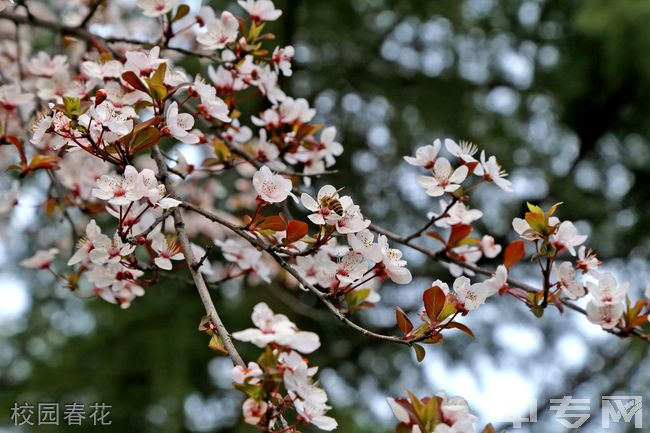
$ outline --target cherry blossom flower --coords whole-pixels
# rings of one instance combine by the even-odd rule
[[[252,246],[245,240],[240,238],[234,239],[230,238],[224,242],[215,239],[214,243],[221,248],[225,259],[238,265],[243,270],[252,270],[259,277],[266,282],[270,282],[269,275],[270,271],[267,265],[262,259],[262,253]]]
[[[201,108],[212,117],[227,123],[231,120],[229,116],[229,109],[226,103],[220,98],[216,96],[216,89],[212,86],[204,82],[197,77],[194,83],[194,87],[201,98]]]
[[[244,422],[248,424],[255,425],[259,424],[266,415],[268,408],[268,404],[264,401],[257,401],[249,397],[248,399],[244,401],[242,408],[243,418],[244,416]]]
[[[408,411],[403,407],[392,397],[387,397],[387,401],[395,417],[402,423],[411,424],[411,420]]]
[[[407,263],[402,257],[403,253],[399,249],[389,248],[388,241],[385,235],[380,235],[378,243],[380,247],[382,255],[382,259],[381,261],[389,278],[396,284],[407,284],[411,282],[412,278],[411,272],[405,267]]]
[[[121,308],[128,308],[136,297],[144,296],[144,289],[136,281],[144,272],[134,269],[127,268],[118,263],[110,263],[105,266],[94,266],[87,274],[88,280],[94,284],[94,293],[109,303],[119,304]]]
[[[363,277],[368,268],[367,264],[365,263],[362,255],[353,251],[349,251],[337,262],[335,274],[337,279],[342,283],[351,284]]]
[[[311,121],[316,114],[316,110],[310,107],[308,101],[303,98],[293,98],[288,97],[282,101],[279,106],[275,107],[279,111],[279,116],[282,122],[290,124],[295,122],[306,123]]]
[[[115,174],[101,176],[92,192],[93,196],[117,206],[122,206],[127,205],[142,198],[143,197],[144,189],[142,178],[135,167],[129,165],[125,169],[124,176],[113,175]]]
[[[592,300],[587,305],[585,309],[589,321],[600,326],[605,329],[611,329],[615,327],[623,315],[624,313],[624,307],[622,303],[617,303],[599,304]]]
[[[187,144],[195,144],[199,142],[199,137],[195,134],[187,131],[191,130],[194,125],[194,120],[193,116],[187,113],[179,113],[178,105],[177,102],[172,102],[168,108],[166,114],[166,123],[170,134],[175,138]]]
[[[441,211],[438,213],[430,213],[426,216],[431,219],[440,217],[444,213],[447,215],[438,219],[435,223],[436,226],[441,227],[450,227],[457,224],[469,224],[481,218],[483,214],[479,209],[470,209],[465,203],[458,201],[455,203],[445,212],[449,205],[447,201],[442,198],[439,202]]]
[[[571,262],[563,262],[558,267],[555,263],[553,266],[553,271],[558,279],[558,285],[566,296],[572,299],[576,299],[582,297],[586,294],[585,289],[582,283],[576,280],[575,275],[575,270]]]
[[[307,423],[312,424],[322,430],[329,431],[336,429],[338,425],[336,420],[334,418],[323,415],[329,408],[329,406],[321,405],[314,405],[298,400],[293,403],[299,416],[299,417]]]
[[[85,235],[78,240],[77,245],[77,250],[67,263],[70,266],[87,260],[91,251],[97,247],[105,249],[108,249],[111,244],[111,240],[107,235],[102,234],[101,229],[96,223],[96,222],[93,218],[87,225],[85,229]]]
[[[457,259],[464,263],[474,265],[482,256],[482,251],[475,246],[465,245],[461,245],[461,246],[454,248],[453,251]],[[454,263],[450,263],[449,268],[450,273],[455,277],[458,277],[464,274],[471,276],[475,274],[472,270],[466,268]]]
[[[251,385],[259,383],[263,374],[263,373],[259,366],[256,362],[249,362],[247,367],[239,366],[240,365],[234,367],[231,373],[233,382],[237,384],[242,384],[246,383]]]
[[[20,265],[26,268],[37,269],[48,269],[60,251],[56,248],[51,248],[47,250],[41,250],[37,251],[35,255],[29,258],[25,259],[20,262]]]
[[[174,241],[167,239],[159,230],[155,230],[150,233],[148,237],[151,241],[151,249],[159,255],[154,260],[155,265],[159,268],[165,270],[173,270],[172,260],[182,260],[185,258],[179,245]]]
[[[115,109],[110,101],[105,101],[95,107],[91,107],[88,113],[80,117],[79,123],[91,130],[91,134],[94,140],[98,142],[100,139],[106,142],[111,143],[131,132],[133,128],[133,120],[129,119],[124,115]]]
[[[339,197],[338,190],[331,185],[324,185],[318,192],[316,200],[306,193],[302,193],[301,198],[301,202],[305,208],[315,213],[310,214],[308,217],[313,223],[318,225],[333,224],[341,217],[332,207],[332,203],[337,202],[341,203],[341,197]]]
[[[539,239],[541,239],[541,235],[540,235],[532,229],[526,220],[521,218],[514,218],[512,222],[512,227],[520,236],[522,238],[529,241],[533,241]],[[559,225],[560,221],[557,217],[550,216],[548,222],[550,226],[554,226]]]
[[[296,261],[295,268],[306,281],[313,285],[319,285],[322,287],[330,287],[337,281],[332,268],[333,263],[326,251],[321,250],[315,256],[300,256],[296,257]]]
[[[356,252],[362,254],[363,257],[374,262],[380,262],[382,259],[382,249],[380,245],[374,242],[374,234],[367,229],[365,229],[355,234],[348,234],[347,239],[349,246]]]
[[[146,76],[150,75],[154,71],[163,63],[167,63],[167,59],[160,58],[160,46],[154,46],[149,52],[135,51],[129,51],[125,52],[126,62],[123,69],[129,70],[141,75]]]
[[[337,131],[335,127],[331,126],[326,128],[321,132],[319,144],[316,147],[317,156],[324,159],[326,167],[331,167],[336,162],[334,157],[339,156],[343,153],[343,147],[340,143],[335,141]]]
[[[587,287],[590,293],[593,297],[594,302],[598,305],[616,304],[624,300],[629,290],[629,283],[627,282],[619,284],[612,273],[603,273],[592,271],[590,275],[596,279],[595,283],[591,281],[587,281]]]
[[[596,268],[600,267],[601,263],[596,254],[590,247],[588,250],[586,246],[581,246],[578,250],[578,259],[576,262],[576,269],[580,269],[584,274],[588,273]]]
[[[214,18],[208,21],[205,26],[206,31],[197,36],[197,41],[207,49],[212,50],[222,49],[228,44],[235,41],[237,37],[239,26],[237,19],[229,12],[223,11],[219,19]]]
[[[484,173],[483,175],[484,179],[490,182],[494,182],[498,187],[507,192],[512,191],[512,183],[506,179],[507,173],[497,161],[495,156],[491,156],[486,161],[484,150],[481,153],[481,163]]]
[[[288,77],[292,75],[292,65],[291,63],[295,54],[295,50],[293,46],[289,45],[281,49],[278,45],[274,50],[272,56],[272,62],[274,66],[276,73],[282,72],[283,75]]]
[[[136,5],[143,10],[143,14],[150,17],[157,17],[165,14],[171,10],[174,6],[177,0],[137,0]]]
[[[440,391],[436,395],[442,399],[440,406],[443,417],[445,423],[456,426],[455,425],[460,422],[468,422],[472,423],[478,421],[479,418],[469,412],[469,407],[466,400],[459,396],[448,397],[444,391]]]
[[[358,232],[369,227],[371,221],[364,218],[360,210],[359,206],[354,204],[352,200],[349,196],[344,196],[339,199],[344,214],[338,218],[336,218],[334,224],[337,232],[341,234],[357,233]]]
[[[445,146],[447,151],[459,159],[463,165],[474,165],[474,174],[481,176],[484,174],[483,168],[473,156],[478,152],[478,147],[473,143],[462,140],[458,143],[450,139],[445,139]]]
[[[488,289],[484,283],[479,283],[471,284],[471,281],[466,276],[461,276],[456,278],[453,285],[454,292],[461,306],[468,311],[474,310],[484,303],[488,295]]]
[[[413,166],[422,167],[428,170],[434,169],[433,168],[442,145],[441,141],[437,139],[430,145],[426,145],[418,148],[416,151],[415,157],[408,156],[404,156],[403,159],[409,164]]]
[[[29,104],[34,100],[34,95],[30,93],[23,93],[20,84],[7,84],[0,86],[0,108],[10,112],[14,110],[18,107],[24,106],[25,104]]]
[[[124,243],[118,233],[115,233],[112,242],[107,243],[103,241],[95,245],[88,253],[88,257],[90,261],[96,264],[119,263],[122,259],[124,257],[129,255],[135,251],[136,246],[126,243]]]
[[[507,278],[508,280],[508,272],[507,268],[503,265],[499,265],[496,270],[493,276],[487,280],[483,281],[488,297],[493,295],[508,287]]]
[[[52,57],[47,53],[43,51],[39,51],[35,56],[31,58],[27,66],[29,72],[35,75],[47,77],[51,77],[66,71],[68,66],[67,62],[68,60],[66,55],[56,55]]]
[[[435,163],[433,169],[433,177],[429,176],[419,176],[417,179],[421,186],[425,188],[426,193],[430,196],[435,197],[443,195],[446,192],[453,192],[460,188],[460,184],[467,178],[468,168],[464,165],[457,168],[452,172],[452,168],[450,162],[445,158],[438,158]]]
[[[275,21],[282,15],[282,11],[276,8],[271,0],[238,0],[238,4],[249,13],[251,20],[259,23],[263,21]]]
[[[263,166],[253,175],[253,185],[259,197],[263,200],[269,203],[279,203],[284,201],[289,195],[293,186],[291,181],[280,175],[274,174],[271,171],[267,166]]]
[[[261,348],[271,343],[273,343],[291,348],[302,353],[310,353],[316,350],[320,345],[320,341],[318,335],[314,333],[297,330],[295,324],[288,319],[285,315],[279,314],[274,314],[267,304],[262,302],[257,304],[253,309],[252,320],[256,327],[232,333],[232,337],[240,341],[249,342]]]
[[[124,70],[124,65],[120,62],[116,60],[111,60],[101,63],[90,61],[85,61],[81,64],[80,69],[81,73],[87,77],[95,80],[99,83],[103,83],[104,80],[110,78],[120,78],[122,73]],[[108,87],[109,83],[106,84]]]
[[[577,230],[573,223],[569,221],[564,221],[559,226],[555,235],[551,236],[551,241],[561,248],[566,248],[573,256],[577,255],[574,246],[578,246],[586,241],[587,236],[578,234]]]
[[[157,179],[153,171],[149,169],[143,169],[140,173],[144,190],[143,196],[153,208],[158,208],[167,209],[178,206],[183,202],[167,196],[167,192],[165,187],[163,184],[159,184]]]
[[[484,235],[481,240],[480,245],[484,256],[488,258],[492,258],[496,257],[500,253],[502,249],[501,245],[495,243],[495,238],[489,235]]]

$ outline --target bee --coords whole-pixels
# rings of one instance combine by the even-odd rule
[[[330,195],[325,196],[320,199],[320,206],[323,208],[328,209],[340,216],[343,216],[344,212],[343,207],[338,198],[338,193],[344,188],[340,188],[334,193]]]

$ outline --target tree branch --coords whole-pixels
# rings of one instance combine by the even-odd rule
[[[229,333],[220,318],[211,297],[205,281],[201,273],[195,269],[196,262],[187,233],[186,233],[184,220],[179,209],[175,207],[172,215],[174,219],[179,242],[191,275],[207,314],[213,323],[220,338],[233,363],[240,366],[246,366],[233,343]],[[157,145],[152,148],[152,156],[156,163],[158,168],[161,181],[165,184],[167,190],[173,197],[175,194],[175,189],[173,184],[170,180],[165,161]]]
[[[491,277],[495,272],[454,258],[447,255],[444,250],[438,251],[433,250],[413,242],[414,241],[405,236],[401,236],[374,224],[370,224],[369,229],[379,234],[385,235],[388,239],[420,252],[437,261],[447,263],[452,263],[479,274]],[[620,338],[624,338],[631,335],[650,342],[650,336],[641,333],[635,329],[629,330],[603,329],[607,332]],[[518,288],[530,293],[536,293],[540,291],[537,288],[510,277],[508,277],[507,282],[509,286]],[[564,298],[560,298],[560,303],[586,317],[586,311],[569,300]]]

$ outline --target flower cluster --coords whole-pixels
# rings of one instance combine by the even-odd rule
[[[245,393],[247,397],[242,408],[245,422],[256,426],[267,432],[272,426],[281,426],[281,417],[284,421],[290,412],[295,412],[295,421],[291,425],[294,429],[301,424],[312,425],[327,431],[335,429],[338,425],[334,419],[325,415],[330,408],[327,404],[327,394],[317,384],[314,379],[318,367],[310,367],[306,358],[301,355],[313,352],[320,346],[319,338],[315,333],[301,331],[284,315],[275,313],[264,303],[259,303],[253,309],[252,320],[257,327],[233,333],[233,338],[241,341],[250,342],[261,348],[265,349],[257,362],[249,362],[246,367],[236,365],[231,372],[235,387]]]
[[[422,433],[475,433],[477,417],[470,413],[469,407],[465,399],[459,396],[448,397],[444,391],[439,392],[436,396],[431,397],[419,398],[407,390],[409,398],[387,398],[388,403],[394,415],[399,421],[397,431],[401,432]],[[494,432],[493,426],[489,425],[482,431],[486,433]]]

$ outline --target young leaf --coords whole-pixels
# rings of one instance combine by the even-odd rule
[[[506,268],[510,268],[520,261],[524,257],[525,253],[525,244],[523,240],[516,240],[509,244],[506,248],[504,254],[504,264]]]
[[[423,299],[426,312],[430,320],[434,322],[438,320],[438,315],[443,309],[445,305],[446,301],[446,295],[439,286],[433,286],[425,291],[423,295]]]
[[[426,353],[425,349],[420,345],[416,344],[413,344],[413,348],[414,348],[416,354],[416,358],[418,362],[422,362],[425,357]]]
[[[278,215],[272,215],[267,217],[266,217],[260,222],[255,226],[261,230],[270,230],[278,232],[285,231],[286,227],[284,220]]]
[[[457,224],[452,226],[452,229],[449,238],[447,242],[447,247],[450,248],[455,246],[469,235],[473,229],[472,225],[462,224]]]
[[[149,94],[149,90],[143,81],[132,71],[127,71],[122,74],[122,79],[130,85],[135,89],[142,91]]]
[[[475,337],[473,333],[470,328],[463,324],[458,322],[451,322],[445,327],[448,328],[455,328],[460,330],[464,332],[473,338]]]
[[[307,234],[309,227],[307,223],[301,221],[293,220],[288,222],[286,233],[287,231],[287,236],[285,240],[285,244],[291,244],[303,238]]]
[[[221,339],[217,334],[213,334],[210,340],[208,347],[221,355],[227,356],[228,354],[227,350],[225,348]]]
[[[176,11],[176,13],[173,19],[174,22],[179,20],[187,16],[190,11],[190,7],[186,4],[182,4],[180,5],[179,5]]]
[[[400,329],[405,335],[409,333],[414,327],[412,323],[404,311],[400,307],[396,307],[396,318],[397,324]]]
[[[492,425],[491,424],[487,424],[482,432],[483,433],[496,433],[496,431]]]

